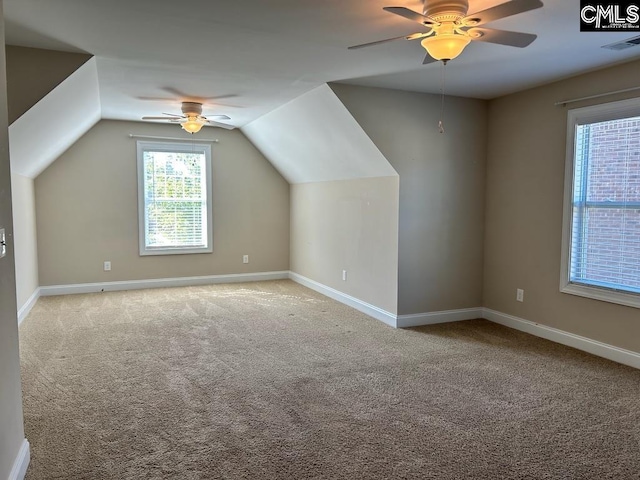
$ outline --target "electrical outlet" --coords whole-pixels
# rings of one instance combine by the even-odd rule
[[[104,263],[103,267],[104,271],[111,271],[111,262],[109,261],[104,261]]]
[[[249,255],[243,255],[243,262],[244,264],[248,264],[249,262]]]
[[[345,281],[347,280],[347,272],[348,271],[344,270],[342,272],[342,280]]]
[[[522,289],[517,289],[517,291],[516,300],[519,302],[524,302],[524,290]]]

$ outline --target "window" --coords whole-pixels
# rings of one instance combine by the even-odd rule
[[[562,260],[561,291],[569,293],[640,308],[640,99],[570,110],[568,117],[568,141],[565,180],[565,201]]]
[[[212,252],[212,182],[210,145],[190,144],[137,142],[138,183],[139,241],[140,255],[154,255],[200,253]]]

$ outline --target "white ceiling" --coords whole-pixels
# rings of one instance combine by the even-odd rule
[[[232,117],[231,123],[241,127],[283,104],[327,82],[340,82],[435,93],[440,90],[441,64],[422,65],[424,52],[418,41],[409,42],[402,40],[360,50],[347,50],[348,46],[421,31],[421,25],[383,11],[382,6],[399,5],[421,11],[420,0],[355,0],[120,0],[98,1],[76,0],[4,0],[7,44],[91,53],[96,56],[103,118],[134,120],[164,112],[179,112],[180,100],[220,97],[217,101],[205,99],[204,113],[223,113]],[[491,27],[535,33],[539,39],[525,49],[473,42],[463,53],[446,67],[447,94],[480,98],[491,98],[604,66],[640,58],[640,47],[618,52],[602,49],[602,45],[632,37],[638,32],[579,33],[579,0],[543,0],[545,7],[487,25]],[[503,0],[470,0],[470,13],[499,3]]]

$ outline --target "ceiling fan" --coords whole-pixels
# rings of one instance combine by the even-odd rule
[[[218,120],[230,120],[230,116],[217,114],[210,116],[216,118],[217,120],[212,120],[202,115],[202,103],[194,102],[183,102],[181,107],[182,115],[167,113],[163,113],[164,116],[146,116],[141,118],[144,120],[167,120],[172,123],[179,123],[186,132],[193,134],[199,132],[204,125],[208,124],[230,130],[235,128],[234,126],[219,122]]]
[[[532,43],[538,37],[533,34],[483,28],[479,27],[484,24],[539,8],[543,6],[542,0],[511,0],[493,7],[468,15],[469,4],[468,0],[424,0],[423,13],[419,13],[404,7],[383,7],[385,11],[392,13],[417,22],[427,27],[427,31],[377,41],[349,47],[349,49],[357,49],[402,39],[409,40],[422,39],[421,44],[427,52],[423,64],[427,64],[440,60],[445,63],[458,56],[471,41],[477,41],[493,43],[523,48]]]

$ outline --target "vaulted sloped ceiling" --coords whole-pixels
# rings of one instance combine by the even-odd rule
[[[378,177],[398,176],[394,169],[329,86],[325,84],[297,98],[243,127],[242,131],[290,183],[303,183]],[[60,81],[61,71],[52,81],[59,84],[15,120],[9,129],[12,172],[30,178],[35,178],[102,118],[97,62],[95,58],[87,60],[81,55],[69,59],[67,70],[73,71],[74,61],[82,65],[64,80]],[[15,52],[16,64],[20,65],[20,54],[44,54],[48,51],[27,49]],[[38,84],[38,88],[50,89],[51,85]],[[50,51],[45,56],[63,53]]]
[[[295,99],[245,126],[241,130],[291,184],[391,176],[396,176],[397,172],[393,168],[328,85],[325,84]]]
[[[67,78],[10,125],[9,130],[9,141],[12,172],[30,178],[34,178],[55,160],[101,119],[101,110],[96,61],[94,57],[81,66]]]
[[[11,124],[51,91],[66,79],[83,64],[93,57],[89,54],[32,48],[7,45],[6,52],[8,110],[9,124]]]

